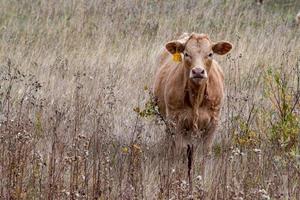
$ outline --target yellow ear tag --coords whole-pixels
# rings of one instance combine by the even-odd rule
[[[173,61],[177,62],[181,62],[182,60],[181,54],[179,52],[175,52],[173,55]]]

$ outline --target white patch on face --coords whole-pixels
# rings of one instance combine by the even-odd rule
[[[203,79],[207,79],[208,77],[206,69],[205,72],[203,75]]]
[[[193,77],[192,70],[190,70],[189,74],[189,78],[192,79]]]

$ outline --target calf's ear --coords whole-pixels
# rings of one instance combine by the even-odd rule
[[[220,55],[224,55],[228,53],[232,49],[233,45],[230,43],[226,41],[219,41],[221,42],[214,43],[212,47],[213,52]]]
[[[172,54],[176,54],[174,53],[178,52],[180,53],[184,51],[186,43],[191,36],[191,34],[187,33],[183,33],[179,38],[178,40],[174,40],[169,42],[165,45],[166,49]]]
[[[185,45],[186,44],[184,44],[179,41],[172,41],[168,42],[165,46],[168,51],[172,54],[176,54],[174,53],[178,52],[180,53],[184,51]]]

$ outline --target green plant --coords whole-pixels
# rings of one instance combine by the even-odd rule
[[[278,148],[288,152],[293,151],[297,149],[299,144],[300,122],[299,109],[300,89],[300,70],[298,64],[291,73],[287,73],[283,68],[277,69],[273,69],[269,68],[265,74],[265,90],[267,99],[271,105],[268,109],[270,126],[269,135],[271,141],[276,144]]]

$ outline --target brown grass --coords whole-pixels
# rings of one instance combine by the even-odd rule
[[[34,1],[1,0],[0,8],[0,199],[284,199],[300,199],[299,124],[300,71],[299,66],[300,52],[299,29],[294,26],[293,21],[300,4],[295,1],[266,1],[260,6],[253,1],[225,1],[218,0],[190,1],[112,1],[79,1]],[[230,55],[216,58],[224,69],[226,80],[226,94],[219,128],[213,149],[213,155],[208,159],[209,167],[205,179],[199,176],[201,161],[201,148],[198,149],[193,167],[193,186],[191,191],[187,178],[185,157],[177,158],[172,157],[172,138],[166,131],[166,125],[155,116],[144,118],[132,110],[138,106],[142,110],[149,99],[145,86],[151,87],[156,68],[155,63],[156,56],[165,42],[184,32],[209,33],[212,40],[229,40],[236,46]]]

